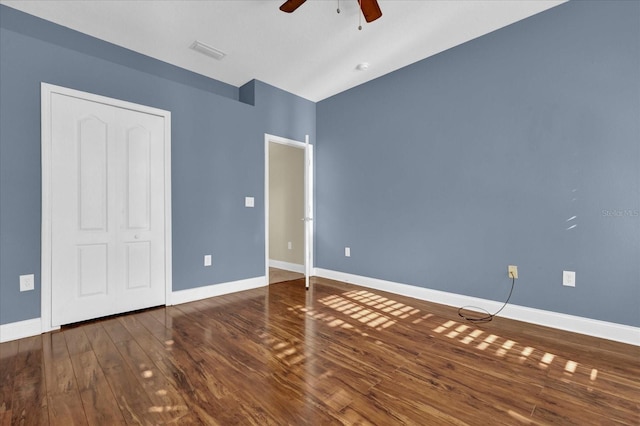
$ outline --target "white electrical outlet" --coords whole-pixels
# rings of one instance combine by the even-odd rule
[[[288,242],[288,250],[292,250],[292,242]]]
[[[205,255],[204,258],[204,266],[211,266],[212,264],[212,255]]]
[[[248,207],[253,208],[255,205],[254,197],[245,197],[245,207]]]
[[[508,277],[510,278],[517,279],[518,277],[518,270],[516,265],[508,265]]]
[[[350,257],[351,255],[350,247],[345,247],[345,257]]]
[[[20,287],[20,291],[22,292],[27,291],[34,290],[34,274],[29,274],[27,275],[20,275],[19,277]]]
[[[576,275],[575,271],[563,271],[563,286],[575,287],[576,283]]]

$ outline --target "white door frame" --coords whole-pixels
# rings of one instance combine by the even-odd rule
[[[304,200],[305,206],[304,211],[305,217],[303,218],[304,222],[305,246],[305,288],[309,291],[310,283],[310,279],[313,269],[313,249],[314,209],[313,174],[314,170],[313,165],[313,147],[309,142],[309,135],[305,135],[304,166]]]
[[[265,133],[265,190],[264,204],[265,210],[265,271],[266,285],[269,284],[269,182],[269,143],[271,142],[285,145],[305,150],[305,189],[305,218],[301,218],[305,223],[305,282],[307,289],[309,277],[313,268],[313,231],[309,232],[307,230],[312,223],[313,217],[313,180],[312,176],[313,172],[313,145],[309,144],[307,135],[304,142],[293,140]],[[306,153],[310,154],[308,157]]]
[[[41,138],[42,160],[42,204],[41,259],[41,323],[42,333],[60,328],[52,326],[52,276],[51,272],[52,264],[52,225],[51,221],[52,203],[51,185],[52,177],[51,98],[53,94],[60,94],[125,109],[162,117],[164,121],[164,211],[165,218],[164,231],[165,248],[165,305],[171,305],[172,277],[171,202],[171,113],[168,111],[115,99],[63,87],[42,82],[41,87]]]

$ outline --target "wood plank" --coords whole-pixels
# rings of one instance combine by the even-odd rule
[[[165,332],[153,333],[144,324],[157,323],[154,317],[147,315],[142,315],[135,318],[122,318],[122,322],[136,339],[149,357],[178,391],[184,395],[189,395],[197,401],[201,401],[206,404],[208,399],[203,395],[210,393],[217,399],[223,399],[230,394],[223,386],[219,386],[215,380],[207,380],[205,388],[192,384],[191,377],[198,378],[207,374],[198,367],[195,371],[187,368],[192,365],[198,366],[203,365],[204,359],[196,352],[185,349],[184,350],[171,339],[167,339]]]
[[[127,424],[168,422],[171,418],[164,411],[154,410],[155,405],[151,400],[136,378],[137,372],[131,370],[104,328],[95,326],[91,331],[92,340],[90,344],[100,349],[96,350],[95,354],[104,375],[111,389],[117,389],[116,400]]]
[[[170,422],[182,422],[181,418],[188,414],[188,408],[184,400],[153,362],[146,354],[135,340],[120,341],[116,345],[123,358],[146,393],[151,401],[154,405],[149,408],[150,412],[166,413],[171,418]]]
[[[43,334],[42,338],[43,344],[43,358],[47,391],[49,421],[53,424],[68,424],[79,425],[88,424],[80,397],[71,361],[68,352],[65,338],[61,332]]]
[[[354,400],[354,402],[341,412],[342,418],[353,420],[361,424],[383,425],[386,424],[406,424],[410,425],[417,424],[459,425],[459,426],[476,424],[474,423],[467,423],[455,416],[450,416],[442,412],[436,407],[421,403],[417,403],[413,401],[404,401],[387,394],[372,390],[368,395],[358,395]]]
[[[49,424],[49,416],[48,412],[42,346],[42,339],[40,335],[19,340],[19,345],[15,369],[16,373],[12,402],[12,413],[11,424],[21,424],[44,425]]]
[[[72,355],[92,350],[91,345],[85,333],[85,330],[93,325],[89,325],[86,327],[77,327],[66,329],[63,332],[66,342],[69,354]]]
[[[53,393],[47,396],[48,402],[48,406],[49,424],[58,425],[88,425],[87,420],[82,401],[78,392]]]
[[[96,425],[122,425],[126,424],[125,420],[121,412],[114,394],[93,351],[88,351],[77,354],[71,357],[73,367],[79,390],[80,396],[85,414],[89,424]]]
[[[3,425],[3,421],[5,422],[10,421],[11,415],[12,397],[16,372],[15,366],[16,368],[18,349],[18,340],[0,343],[0,383],[3,383],[0,387],[0,419],[9,419],[7,420],[0,421],[0,425]]]
[[[75,390],[77,391],[77,386],[64,336],[62,333],[48,333],[42,335],[43,349],[43,364],[47,386],[47,394],[56,394],[68,392]]]
[[[11,424],[12,415],[12,411],[10,410],[11,409],[0,412],[0,426],[10,426]]]
[[[116,344],[121,342],[126,341],[133,339],[133,337],[123,324],[121,323],[122,317],[110,319],[101,323],[102,327],[106,330],[112,342]]]
[[[237,405],[235,400],[223,386],[219,386],[214,376],[210,376],[203,367],[203,359],[193,357],[194,351],[184,351],[178,347],[174,347],[174,341],[160,340],[153,336],[138,320],[146,318],[157,321],[147,314],[135,317],[121,317],[122,323],[141,346],[149,357],[164,376],[168,385],[172,386],[176,393],[180,394],[191,411],[190,415],[193,417],[193,423],[210,424],[233,424],[232,415],[238,411],[232,408]],[[163,332],[160,337],[165,337]],[[189,419],[181,419],[185,422]]]
[[[632,394],[625,398],[618,395],[611,395],[600,391],[597,383],[589,388],[571,381],[550,380],[548,384],[540,394],[540,400],[537,405],[534,417],[543,419],[547,421],[562,422],[566,424],[570,424],[583,422],[585,418],[589,418],[593,424],[617,423],[621,424],[640,425],[640,394],[636,393],[634,398]]]

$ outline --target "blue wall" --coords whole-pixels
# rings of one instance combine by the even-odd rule
[[[307,133],[315,139],[315,104],[260,82],[252,82],[243,88],[243,95],[253,100],[256,106],[240,102],[239,89],[70,30],[0,5],[0,325],[40,317],[41,188],[40,81],[169,110],[172,114],[173,288],[179,290],[255,277],[264,275],[264,132],[300,140]],[[18,275],[36,273],[36,291],[19,293]],[[214,268],[203,267],[203,254],[213,254]],[[244,196],[255,196],[256,206],[252,209],[244,207]]]
[[[316,263],[318,267],[503,302],[511,286],[505,270],[509,264],[518,265],[520,277],[512,299],[514,304],[640,327],[640,2],[588,1],[565,4],[318,103],[317,108]],[[562,270],[576,270],[577,288],[562,287]],[[344,257],[344,246],[351,246],[351,258]]]

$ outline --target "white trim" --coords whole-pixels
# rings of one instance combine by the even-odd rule
[[[173,274],[172,263],[172,195],[171,191],[172,185],[171,163],[172,165],[171,152],[171,137],[172,133],[171,122],[171,112],[167,111],[157,110],[164,114],[164,123],[165,127],[164,132],[165,140],[164,149],[165,147],[164,158],[164,205],[165,207],[164,212],[165,230],[164,235],[165,273],[165,305],[172,305],[172,278]]]
[[[310,158],[313,159],[313,145],[308,144],[308,136],[306,136],[307,142],[302,142],[269,134],[264,133],[265,159],[264,193],[265,223],[265,276],[269,277],[269,267],[270,263],[269,252],[269,143],[272,142],[306,150],[304,153],[310,152]],[[313,270],[313,235],[310,236],[308,258],[304,260],[311,263],[310,270]],[[309,166],[311,174],[313,170],[312,165],[308,166],[305,161],[305,172]],[[305,273],[304,264],[301,273]],[[307,191],[307,186],[305,181],[305,191]],[[311,188],[311,195],[313,192],[313,188]],[[313,185],[312,180],[309,184]],[[308,156],[305,154],[305,160]],[[314,199],[312,194],[311,199]]]
[[[41,139],[42,161],[42,190],[41,271],[41,333],[57,329],[51,325],[51,260],[52,256],[51,193],[52,154],[51,149],[51,95],[55,93],[157,116],[162,117],[164,121],[165,140],[164,153],[165,168],[164,185],[165,228],[164,232],[165,244],[164,250],[165,256],[165,304],[171,304],[172,277],[171,202],[171,112],[160,109],[71,89],[42,82],[41,87]]]
[[[271,259],[269,261],[269,266],[272,267],[285,270],[305,274],[305,266],[302,264],[298,264]]]
[[[172,292],[171,300],[173,305],[181,304],[204,299],[252,289],[263,287],[268,285],[268,281],[265,275],[261,277],[258,277],[230,282],[211,285],[176,291]]]
[[[313,239],[314,217],[313,176],[314,172],[313,161],[313,147],[309,142],[309,135],[305,135],[304,168],[304,215],[304,239],[305,243],[304,248],[305,259],[304,263],[305,287],[308,291],[310,284],[311,271],[313,270],[313,247],[314,243]]]
[[[42,333],[42,323],[41,318],[36,318],[27,320],[0,325],[0,343],[38,335]]]
[[[52,232],[51,217],[52,213],[51,186],[52,159],[51,138],[51,87],[45,83],[41,83],[41,151],[42,173],[42,187],[41,240],[41,331],[48,331],[53,329],[51,322],[52,313],[51,306],[52,295],[51,290],[52,248]]]
[[[500,315],[503,317],[549,327],[638,346],[640,346],[640,328],[626,325],[538,309],[515,305],[507,305]],[[423,300],[455,307],[466,306],[479,306],[491,312],[500,308],[503,303],[484,299],[430,289],[367,277],[319,268],[316,268],[315,276],[344,282]]]

